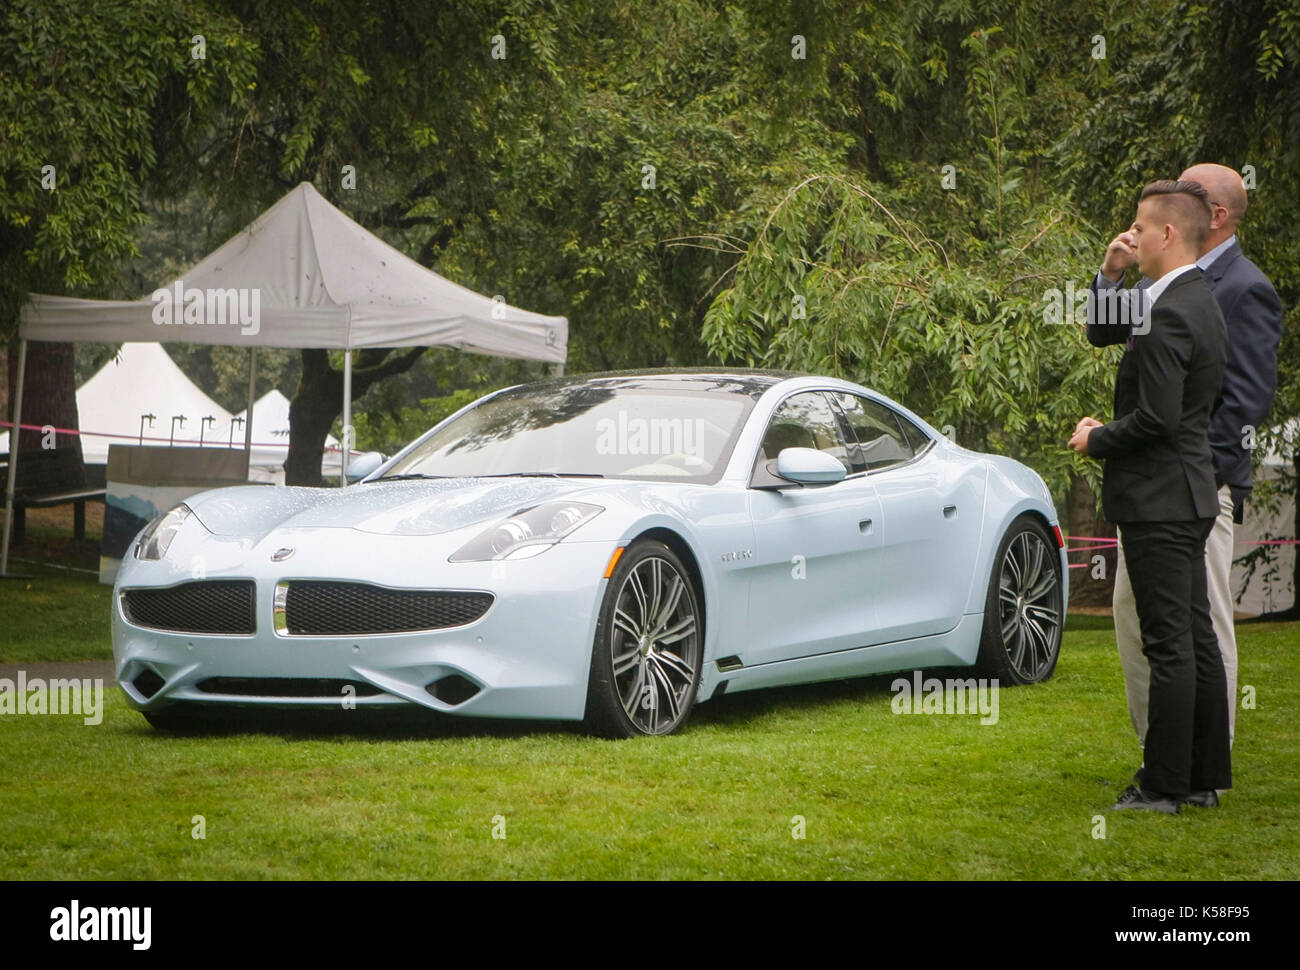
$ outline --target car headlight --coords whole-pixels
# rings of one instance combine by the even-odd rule
[[[568,535],[603,511],[602,507],[584,503],[559,501],[548,503],[518,512],[481,533],[450,556],[450,562],[468,562],[527,558],[539,554]]]
[[[142,534],[136,546],[135,555],[137,559],[154,561],[161,560],[166,554],[168,548],[186,520],[192,513],[190,508],[183,503],[176,506],[152,522]]]

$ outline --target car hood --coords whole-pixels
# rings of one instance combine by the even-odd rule
[[[346,528],[381,535],[438,535],[480,523],[486,524],[546,501],[592,488],[590,484],[559,479],[500,479],[460,478],[441,480],[417,480],[364,483],[340,489],[296,487],[241,486],[208,491],[186,501],[201,524],[214,535],[261,538],[274,530]]]

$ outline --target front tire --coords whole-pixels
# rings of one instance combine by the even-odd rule
[[[658,541],[640,540],[627,547],[609,580],[599,616],[594,643],[584,724],[588,731],[599,736],[620,738],[673,733],[684,723],[695,700],[700,679],[703,648],[703,625],[698,592],[686,566],[670,548]]]
[[[1012,685],[1041,682],[1052,675],[1059,655],[1064,617],[1063,588],[1059,555],[1056,544],[1040,521],[1031,515],[1022,515],[1012,522],[997,549],[989,582],[977,668],[978,674]]]

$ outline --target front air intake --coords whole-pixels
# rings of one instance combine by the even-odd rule
[[[480,691],[480,686],[458,674],[450,674],[426,686],[427,692],[443,703],[453,706],[461,704],[469,700]]]
[[[306,698],[338,700],[345,697],[367,697],[378,696],[384,692],[372,684],[352,680],[316,678],[210,677],[198,682],[195,686],[204,693],[247,697]],[[346,693],[346,688],[351,688],[351,694]]]
[[[122,610],[127,621],[136,626],[169,632],[201,634],[250,635],[255,633],[255,588],[252,580],[205,580],[184,583],[167,588],[140,588],[124,590],[121,595]]]
[[[289,636],[357,636],[438,630],[472,623],[484,615],[495,599],[487,592],[397,589],[355,582],[291,580],[282,582],[277,594],[277,614],[283,605],[282,619],[277,615],[277,630]]]
[[[152,698],[165,684],[164,679],[152,669],[145,669],[131,683],[139,694],[146,699]]]

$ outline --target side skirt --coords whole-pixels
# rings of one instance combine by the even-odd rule
[[[718,671],[716,663],[710,662],[704,674],[698,695],[700,701],[714,697],[720,684],[726,682],[726,693],[771,687],[849,678],[932,667],[971,666],[977,658],[983,620],[983,612],[964,615],[956,627],[946,633],[883,644],[723,671]]]

